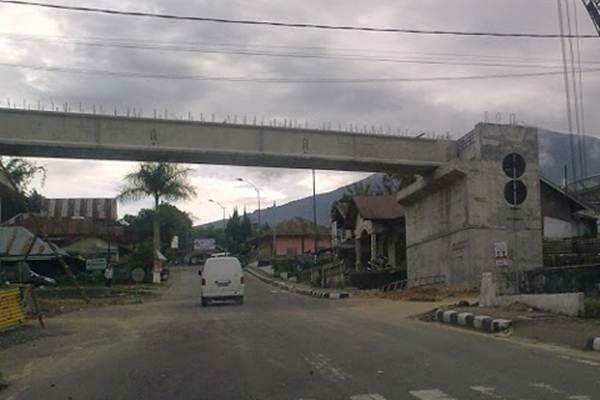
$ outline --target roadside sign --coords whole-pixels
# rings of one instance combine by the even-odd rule
[[[173,236],[171,243],[171,248],[174,249],[178,249],[179,247],[179,238],[176,234],[175,236]]]
[[[106,269],[107,265],[107,260],[104,258],[97,258],[95,259],[87,259],[86,262],[86,271],[98,271]]]
[[[211,251],[216,249],[216,243],[215,239],[211,238],[206,238],[202,239],[195,239],[194,242],[193,247],[194,251]]]
[[[495,256],[495,261],[496,267],[508,267],[511,265],[511,261],[508,255],[508,249],[507,242],[503,241],[503,242],[494,242]]]

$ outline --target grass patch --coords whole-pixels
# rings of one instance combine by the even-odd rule
[[[584,299],[585,313],[585,317],[587,318],[591,318],[600,319],[600,297],[589,297]]]

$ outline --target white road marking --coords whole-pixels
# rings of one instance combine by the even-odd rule
[[[471,389],[485,396],[496,399],[504,399],[502,396],[496,393],[494,388],[493,387],[483,386],[471,386]]]
[[[411,395],[421,400],[455,400],[454,398],[450,397],[445,393],[437,389],[433,389],[429,390],[425,390],[409,391]]]
[[[387,399],[383,396],[378,394],[361,394],[357,395],[350,396],[350,400],[385,400]]]
[[[572,396],[569,396],[568,399],[571,400],[592,400],[592,398],[590,396],[586,395],[576,395]]]
[[[351,377],[351,376],[340,369],[335,367],[330,359],[329,359],[324,355],[320,353],[317,353],[304,357],[305,361],[318,371],[324,374],[334,380],[339,380],[343,381]]]
[[[593,361],[585,359],[576,359],[574,360],[580,363],[588,365],[597,367],[600,366],[600,363]]]
[[[569,356],[564,355],[560,357],[563,359],[574,361],[583,364],[596,367],[600,366],[600,363],[591,360],[578,358],[574,358]]]
[[[550,384],[543,383],[537,382],[532,382],[534,383],[529,383],[529,386],[534,388],[543,389],[548,391],[552,393],[563,393],[562,391],[554,387]]]

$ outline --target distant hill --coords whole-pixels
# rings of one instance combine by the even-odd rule
[[[562,184],[564,174],[563,170],[565,163],[569,168],[569,180],[571,176],[570,146],[569,135],[548,130],[540,129],[539,134],[540,160],[541,173],[546,178],[557,184]],[[585,139],[584,151],[587,158],[588,172],[588,176],[600,173],[600,138],[592,136],[586,136]],[[575,150],[577,148],[577,142],[578,138],[574,137]]]
[[[539,133],[540,161],[541,175],[558,185],[562,184],[564,164],[568,164],[570,169],[570,154],[569,135],[540,128]],[[282,205],[261,210],[261,220],[272,226],[295,217],[300,217],[312,220],[312,197],[308,196]],[[317,220],[319,224],[328,225],[330,220],[330,212],[331,204],[342,197],[346,189],[342,187],[326,193],[317,194],[316,198],[317,208]],[[589,175],[600,173],[600,139],[595,137],[587,136],[585,149],[587,155]],[[382,174],[374,174],[360,181],[375,186],[380,185],[382,178]],[[220,220],[205,225],[224,226],[224,221]],[[254,222],[257,218],[256,211],[249,215]]]

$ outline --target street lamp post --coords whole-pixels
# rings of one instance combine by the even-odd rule
[[[248,184],[254,188],[257,194],[258,212],[258,224],[260,230],[261,224],[261,216],[260,197],[260,190],[256,185],[249,181],[242,178],[237,178],[238,181],[247,183]]]
[[[212,199],[207,200],[212,203],[216,204],[220,207],[221,207],[223,214],[223,220],[227,219],[226,218],[226,210],[225,206],[224,206],[220,203]]]

